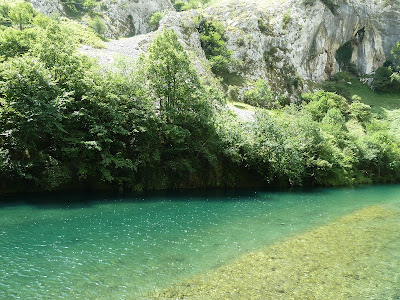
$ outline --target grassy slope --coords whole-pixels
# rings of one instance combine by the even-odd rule
[[[400,93],[378,93],[371,90],[367,85],[363,84],[356,79],[352,80],[352,84],[348,86],[352,94],[356,94],[359,95],[364,103],[370,105],[373,112],[378,115],[382,117],[387,117],[391,124],[391,128],[395,135],[400,138]]]
[[[400,93],[378,93],[373,91],[365,84],[363,84],[356,79],[353,79],[349,88],[352,94],[356,94],[362,97],[362,101],[366,104],[370,105],[372,109],[375,113],[381,113],[382,109],[391,110],[395,110],[400,109]]]

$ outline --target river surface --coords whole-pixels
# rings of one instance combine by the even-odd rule
[[[166,193],[124,196],[116,196],[73,194],[55,194],[5,198],[0,206],[0,299],[141,299],[140,295],[159,288],[167,287],[173,283],[194,275],[206,272],[229,262],[241,255],[330,222],[342,216],[375,204],[392,203],[400,208],[400,184],[329,189],[320,188],[310,189],[297,189],[286,191],[221,191]]]

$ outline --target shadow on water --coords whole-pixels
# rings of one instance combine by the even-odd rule
[[[0,196],[0,208],[28,205],[41,209],[75,209],[88,208],[98,204],[111,203],[155,203],[168,201],[172,202],[193,202],[197,201],[218,202],[222,201],[226,202],[247,201],[251,201],[259,199],[260,195],[265,196],[265,201],[274,201],[278,200],[280,195],[294,194],[305,195],[305,194],[312,195],[323,193],[329,190],[342,191],[352,191],[355,189],[359,190],[371,188],[371,185],[362,185],[358,186],[350,186],[329,188],[323,187],[299,187],[259,189],[216,189],[192,189],[127,192],[122,193],[114,192],[58,192],[36,193]],[[388,185],[378,185],[382,187]]]

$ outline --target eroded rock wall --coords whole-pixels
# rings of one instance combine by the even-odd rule
[[[293,70],[303,78],[320,81],[340,70],[340,66],[336,58],[337,50],[348,41],[353,49],[350,62],[354,64],[357,71],[361,74],[371,73],[384,63],[390,56],[390,51],[394,44],[400,40],[400,7],[395,0],[390,6],[388,1],[340,0],[332,2],[337,4],[333,11],[320,1],[297,1],[293,0],[259,1],[233,1],[223,1],[217,5],[206,10],[205,14],[212,18],[224,23],[227,30],[229,48],[234,50],[234,57],[243,63],[234,69],[250,78],[265,77],[274,69],[273,73],[274,77],[278,76],[276,69],[288,68]],[[314,2],[311,5],[305,2]]]
[[[102,2],[108,8],[102,12],[109,29],[107,34],[111,37],[115,37],[135,35],[148,33],[151,29],[149,24],[149,20],[152,14],[156,12],[170,11],[174,11],[174,8],[169,0],[106,0]]]
[[[381,0],[330,0],[336,5],[334,9],[330,9],[319,0],[222,0],[202,11],[189,11],[177,13],[169,0],[104,0],[102,13],[109,30],[106,36],[111,37],[146,34],[150,31],[148,20],[155,11],[168,11],[167,15],[161,22],[160,28],[173,28],[191,56],[198,70],[205,74],[210,74],[205,57],[200,45],[200,36],[196,30],[195,17],[202,13],[206,18],[218,21],[223,24],[226,30],[227,44],[228,48],[233,51],[233,62],[229,68],[232,73],[241,76],[248,81],[254,81],[261,78],[269,81],[275,89],[283,91],[297,87],[295,77],[320,81],[341,70],[337,57],[338,50],[346,44],[351,46],[352,51],[348,60],[359,74],[369,74],[382,65],[384,61],[390,58],[390,51],[394,44],[400,40],[400,5],[397,1]],[[62,10],[62,6],[58,0],[43,1],[39,0],[31,0],[32,4],[40,11],[47,13]],[[146,45],[153,39],[149,36],[136,36],[132,41],[132,47],[146,49]],[[130,41],[123,40],[123,48],[129,47]],[[113,49],[119,49],[117,41],[112,41]]]
[[[109,38],[116,38],[148,33],[151,29],[149,23],[149,19],[154,12],[175,11],[170,0],[103,0],[99,6],[95,10],[101,17],[107,27],[107,29],[104,35]],[[38,11],[44,14],[50,15],[57,14],[66,16],[66,14],[61,0],[29,0],[33,7]],[[90,20],[89,18],[84,16],[79,21],[84,23]]]

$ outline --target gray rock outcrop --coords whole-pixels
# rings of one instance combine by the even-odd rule
[[[35,9],[41,13],[48,15],[52,15],[57,14],[62,15],[64,14],[64,10],[60,0],[45,0],[47,1],[41,0],[29,0],[29,1]]]
[[[102,11],[106,23],[109,29],[107,33],[108,37],[114,37],[135,35],[148,33],[151,29],[149,24],[149,20],[152,14],[156,12],[170,11],[174,11],[174,8],[169,0],[104,0],[103,5],[108,8]]]
[[[107,29],[104,35],[109,38],[116,38],[124,36],[130,36],[148,33],[151,29],[149,24],[149,20],[152,14],[156,12],[162,12],[175,11],[170,0],[103,0],[99,6],[94,9],[101,17],[106,25]],[[38,11],[44,14],[50,15],[57,14],[64,16],[66,16],[66,12],[62,3],[61,0],[29,0],[33,7]],[[84,23],[89,19],[84,17],[80,21]]]
[[[345,43],[349,48],[350,54],[349,63],[353,64],[359,74],[367,74],[372,72],[382,65],[384,61],[390,57],[390,52],[394,44],[400,40],[400,13],[399,4],[385,5],[385,1],[340,0],[331,2],[335,4],[335,10],[331,10],[319,0],[308,1],[285,0],[281,1],[243,1],[233,0],[221,2],[215,6],[207,9],[205,13],[211,18],[216,19],[225,24],[228,38],[228,47],[234,51],[234,57],[241,61],[244,68],[235,70],[251,78],[268,77],[272,69],[278,69],[287,68],[286,72],[294,72],[303,78],[320,81],[341,70],[337,57],[338,51]],[[272,71],[274,78],[281,76]]]
[[[198,70],[204,74],[210,74],[206,59],[200,45],[200,37],[196,29],[195,17],[202,13],[207,19],[219,21],[226,29],[227,47],[233,51],[233,62],[230,67],[231,72],[249,82],[262,78],[268,80],[275,89],[283,91],[298,89],[298,78],[320,81],[343,69],[345,63],[360,74],[369,74],[382,65],[384,61],[390,58],[390,52],[394,44],[400,40],[400,6],[397,1],[383,0],[324,0],[325,4],[320,0],[222,0],[202,11],[175,12],[169,0],[103,0],[107,10],[103,10],[104,18],[109,28],[109,36],[125,36],[131,34],[143,34],[149,32],[148,19],[156,11],[170,11],[161,22],[160,28],[173,28],[186,48]],[[153,33],[109,42],[107,50],[99,50],[98,57],[106,55],[111,56],[118,52],[133,57],[146,50],[146,45],[152,41]],[[47,13],[60,9],[59,0],[47,0],[48,7],[44,8],[41,0],[30,0],[37,9]],[[86,49],[91,55],[96,56],[95,50]]]

